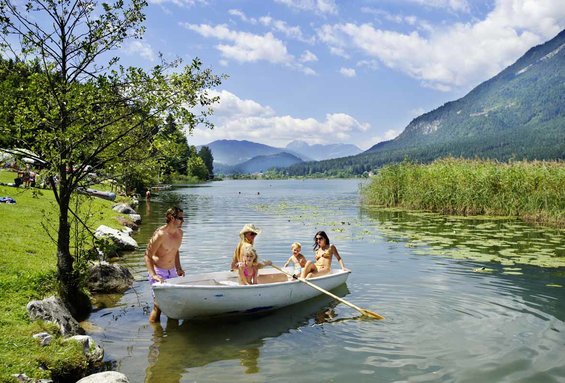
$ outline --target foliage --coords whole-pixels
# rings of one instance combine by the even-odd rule
[[[201,157],[197,155],[190,157],[188,161],[188,174],[201,180],[207,180],[209,174],[208,169],[206,165]]]
[[[211,149],[207,146],[202,146],[198,152],[198,156],[202,159],[208,171],[208,174],[207,179],[213,179],[214,177],[213,163],[214,159]]]
[[[148,4],[143,0],[99,4],[95,1],[56,0],[36,0],[22,3],[2,0],[0,4],[0,23],[7,42],[20,41],[3,45],[4,55],[11,54],[22,61],[25,55],[41,58],[40,70],[31,73],[19,98],[2,105],[10,110],[9,117],[13,117],[15,145],[36,152],[36,157],[45,161],[51,187],[58,205],[57,260],[61,296],[75,316],[88,307],[80,307],[80,303],[84,301],[74,265],[78,253],[73,253],[70,247],[71,219],[79,217],[71,205],[71,195],[87,178],[92,169],[121,173],[124,178],[135,171],[141,172],[139,165],[151,157],[151,147],[165,115],[192,130],[198,124],[210,125],[206,118],[211,112],[210,105],[218,99],[209,97],[206,90],[219,84],[222,79],[207,69],[202,69],[202,63],[197,58],[188,66],[179,69],[180,60],[161,63],[148,72],[138,68],[117,66],[117,58],[104,60],[111,51],[119,47],[126,39],[142,37],[145,16],[143,10]],[[196,105],[200,107],[201,115],[195,115],[192,111]]]
[[[565,182],[565,163],[540,161],[513,161],[506,163],[487,161],[445,158],[426,165],[413,163],[408,161],[384,166],[363,190],[364,202],[369,205],[375,205],[432,211],[447,214],[505,216],[516,216],[526,220],[563,225],[565,224],[565,190],[562,186]]]

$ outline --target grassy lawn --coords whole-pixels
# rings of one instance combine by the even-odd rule
[[[56,292],[56,245],[50,235],[55,239],[58,221],[57,214],[58,207],[51,191],[47,189],[27,189],[0,185],[0,197],[11,197],[16,200],[16,204],[0,204],[0,245],[0,300],[3,304],[3,308],[0,312],[0,382],[13,382],[12,374],[24,373],[32,378],[50,378],[50,373],[39,368],[42,363],[57,371],[68,369],[85,362],[80,347],[62,343],[62,339],[55,339],[50,346],[42,347],[31,336],[45,328],[53,330],[53,326],[47,324],[30,322],[25,307],[30,300],[46,298]],[[81,214],[92,230],[102,224],[116,228],[120,227],[115,218],[119,215],[111,209],[113,202],[100,199],[89,199],[84,205],[89,209],[82,209]],[[0,183],[12,183],[17,173],[0,169]]]

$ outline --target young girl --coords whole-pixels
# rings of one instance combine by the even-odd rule
[[[307,261],[304,255],[301,254],[301,243],[296,242],[291,245],[292,254],[286,262],[283,267],[287,267],[292,261],[294,264],[294,274],[300,277],[301,269],[305,267]]]
[[[240,263],[238,268],[239,272],[239,278],[240,284],[245,285],[258,284],[258,271],[259,269],[272,264],[272,262],[267,260],[261,263],[255,262],[257,255],[253,246],[249,244],[245,244],[242,249],[243,262]]]

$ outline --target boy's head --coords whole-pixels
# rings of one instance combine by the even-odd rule
[[[293,252],[297,251],[295,252],[300,252],[301,250],[301,244],[297,242],[295,242],[291,245],[291,249]]]

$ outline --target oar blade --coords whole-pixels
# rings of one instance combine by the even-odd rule
[[[375,319],[381,320],[385,319],[384,317],[374,312],[364,309],[362,310],[362,314],[368,317]]]

